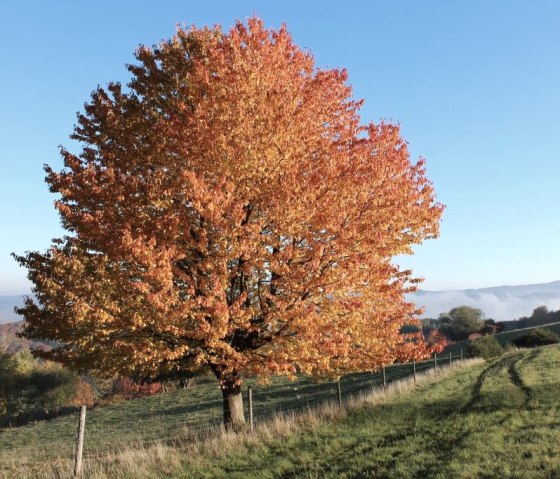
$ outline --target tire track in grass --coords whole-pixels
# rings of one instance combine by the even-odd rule
[[[519,358],[510,364],[508,368],[508,372],[511,382],[520,389],[523,393],[525,397],[525,405],[527,408],[530,404],[534,396],[534,392],[524,381],[519,371],[518,365],[521,361],[525,362],[525,361],[529,362],[534,361],[541,352],[541,348],[533,350],[528,356],[523,356]]]
[[[506,366],[511,359],[516,357],[510,357],[506,358],[502,358],[493,364],[490,365],[481,372],[472,388],[471,393],[471,399],[465,405],[461,410],[461,414],[467,412],[474,408],[481,398],[481,391],[484,384],[487,379],[491,376],[496,374]]]
[[[531,362],[536,357],[537,353],[529,355],[523,352],[519,352],[501,358],[484,369],[478,376],[471,389],[471,398],[464,406],[450,414],[448,420],[452,420],[453,415],[461,416],[472,412],[482,398],[482,389],[486,381],[506,369],[507,373],[503,379],[508,380],[515,386],[523,391],[525,407],[532,396],[533,392],[524,382],[516,366],[523,359]],[[450,437],[444,435],[435,445],[442,463],[449,457],[462,448],[470,435],[466,434],[464,435]],[[426,467],[421,471],[417,471],[417,477],[433,477],[439,472],[440,460],[436,464]],[[504,422],[513,415],[513,411],[500,419],[499,424]]]
[[[521,352],[502,358],[482,371],[472,388],[471,398],[467,404],[462,408],[462,412],[468,412],[477,405],[481,398],[481,391],[484,384],[488,378],[497,374],[504,368],[507,368],[508,378],[513,385],[520,389],[524,397],[524,405],[527,407],[533,398],[534,392],[524,381],[519,371],[518,365],[521,361],[526,362],[534,361],[540,353],[540,349],[536,349],[529,354]]]

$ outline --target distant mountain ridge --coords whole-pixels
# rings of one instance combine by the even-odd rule
[[[13,322],[4,324],[0,324],[0,351],[5,350],[10,353],[15,353],[24,349],[37,349],[50,350],[54,343],[46,341],[36,340],[30,340],[18,337],[17,335],[21,330],[23,322],[19,321],[20,322]]]
[[[420,290],[408,296],[409,300],[413,301],[416,305],[425,309],[424,317],[437,318],[440,313],[448,311],[454,307],[462,305],[472,306],[480,309],[485,313],[486,317],[501,321],[517,319],[524,316],[530,316],[533,310],[539,306],[546,306],[552,310],[560,310],[560,281],[554,281],[549,283],[508,286],[503,286],[474,289],[439,291]]]
[[[413,302],[419,307],[424,307],[425,311],[423,317],[437,318],[440,313],[448,311],[454,307],[464,305],[480,308],[485,314],[487,318],[492,318],[499,321],[511,320],[530,315],[535,308],[543,305],[552,310],[560,310],[560,280],[547,283],[523,285],[490,287],[478,289],[439,291],[420,290],[409,295],[408,299]],[[10,296],[0,296],[0,324],[21,321],[21,317],[14,313],[14,307],[23,305],[23,295],[12,295]]]

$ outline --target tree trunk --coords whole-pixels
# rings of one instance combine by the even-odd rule
[[[180,380],[180,385],[181,389],[189,389],[194,384],[195,380],[195,378],[193,377],[188,377]]]
[[[221,387],[223,398],[223,409],[224,425],[227,431],[238,431],[242,429],[246,423],[243,406],[243,401],[241,389],[240,385],[235,385],[228,381],[222,383]]]

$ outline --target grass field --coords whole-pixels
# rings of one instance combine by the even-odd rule
[[[129,447],[144,447],[164,441],[171,442],[183,442],[219,426],[222,421],[222,403],[221,394],[215,381],[210,380],[191,389],[171,392],[94,409],[87,413],[84,453],[86,457],[99,457],[108,452]],[[10,428],[0,431],[0,467],[0,472],[15,469],[10,464],[18,465],[29,463],[38,467],[57,458],[68,459],[73,457],[77,423],[77,415],[72,415],[17,428]],[[270,385],[262,386],[252,379],[245,383],[253,387],[254,415],[257,423],[268,419],[280,411],[295,412],[309,409],[337,397],[337,384],[332,382],[317,383],[305,378],[292,382],[282,378],[274,378]],[[382,372],[353,374],[343,377],[341,381],[343,396],[347,397],[383,385]],[[390,366],[386,368],[386,382],[390,383],[414,373],[412,364]],[[415,365],[418,372],[433,368],[433,361],[426,361]],[[449,361],[441,359],[441,365]]]
[[[347,479],[370,478],[560,478],[560,346],[555,345],[537,349],[512,352],[492,362],[441,370],[386,394],[378,392],[368,398],[351,401],[343,411],[331,405],[293,419],[283,419],[262,424],[254,434],[225,434],[178,444],[154,444],[86,460],[86,477],[90,478],[248,478],[338,478]],[[69,470],[68,460],[57,465],[34,470],[24,467],[11,477],[65,477],[64,472]],[[285,385],[277,385],[279,394]]]
[[[493,362],[459,371],[446,379],[395,396],[385,403],[352,411],[337,420],[318,424],[298,434],[244,447],[219,457],[201,458],[196,465],[184,465],[182,472],[170,477],[229,478],[376,478],[524,478],[560,478],[560,346],[548,347],[511,353]]]

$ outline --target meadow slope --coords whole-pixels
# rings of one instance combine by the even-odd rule
[[[461,370],[446,379],[395,396],[385,403],[348,412],[346,416],[335,421],[321,423],[301,433],[240,448],[217,458],[201,458],[172,477],[227,478],[328,478],[347,479],[370,478],[497,478],[560,478],[560,388],[558,372],[560,368],[560,348],[556,345],[538,349],[513,352],[493,362]]]
[[[155,444],[90,458],[86,462],[86,477],[91,478],[267,478],[338,478],[347,479],[370,478],[560,478],[560,387],[558,379],[560,364],[560,346],[555,345],[539,349],[516,351],[490,363],[461,363],[455,368],[445,368],[414,382],[389,388],[388,393],[376,392],[368,398],[352,401],[342,412],[335,406],[326,407],[299,417],[262,424],[255,434],[224,434],[180,444]],[[19,471],[19,477],[67,477],[68,462],[33,471]]]

